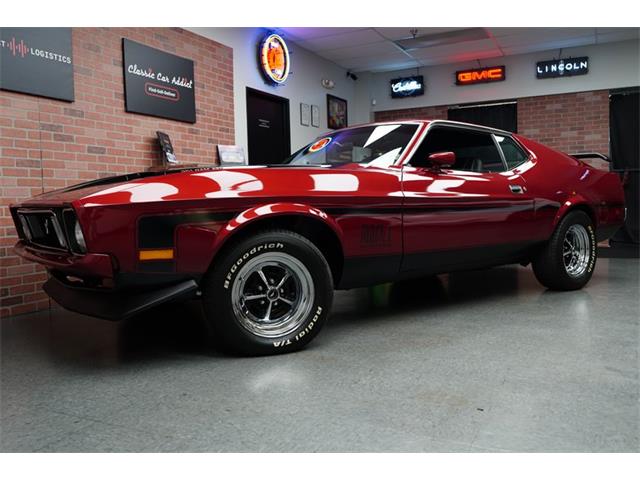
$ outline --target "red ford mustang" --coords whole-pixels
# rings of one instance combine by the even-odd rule
[[[405,121],[359,126],[333,132],[296,152],[281,165],[228,168],[193,168],[139,173],[97,180],[39,196],[10,208],[20,239],[15,248],[19,255],[46,266],[51,275],[43,289],[56,301],[70,310],[108,319],[123,318],[175,298],[202,297],[207,324],[214,338],[227,349],[246,354],[267,354],[297,350],[314,338],[329,316],[334,291],[425,275],[514,263],[532,263],[535,275],[545,287],[561,290],[579,289],[590,280],[596,260],[596,243],[612,235],[625,219],[623,191],[618,177],[513,133],[447,121]]]

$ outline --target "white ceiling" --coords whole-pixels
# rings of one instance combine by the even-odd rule
[[[473,40],[466,39],[464,33],[469,28],[400,27],[366,28],[284,27],[278,29],[297,44],[353,72],[373,71],[377,72],[459,62],[556,49],[636,39],[640,39],[640,29],[636,28],[483,28],[479,39]],[[416,37],[435,35],[431,46],[404,50],[396,42],[412,38],[411,29],[417,30]]]

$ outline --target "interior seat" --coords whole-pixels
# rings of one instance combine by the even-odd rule
[[[454,169],[461,170],[477,172],[483,172],[483,163],[481,159],[476,157],[470,157],[464,158],[458,158],[454,166]]]
[[[475,172],[482,172],[483,170],[483,163],[481,159],[479,158],[473,158],[471,162],[470,169],[468,170]]]

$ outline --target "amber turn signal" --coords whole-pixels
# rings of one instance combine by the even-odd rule
[[[168,260],[173,259],[174,255],[173,249],[162,249],[158,250],[139,250],[139,260],[143,261],[152,260]]]

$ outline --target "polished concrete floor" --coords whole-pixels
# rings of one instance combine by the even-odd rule
[[[639,356],[639,260],[600,259],[591,283],[582,291],[563,293],[547,292],[537,284],[529,267],[506,267],[337,293],[331,321],[307,350],[285,356],[262,358],[230,358],[206,350],[197,304],[166,307],[119,325],[56,310],[3,320],[0,404],[0,451],[481,451],[640,451]]]

